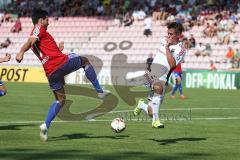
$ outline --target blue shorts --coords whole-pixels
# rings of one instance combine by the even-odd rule
[[[61,67],[54,72],[48,77],[49,85],[50,87],[53,91],[58,90],[64,87],[65,83],[64,78],[64,76],[70,74],[70,73],[75,71],[83,67],[82,65],[82,61],[80,56],[76,54],[72,53],[68,55],[68,59],[66,63]]]
[[[178,77],[182,78],[182,73],[177,72],[173,72],[174,76],[175,79],[180,78]]]

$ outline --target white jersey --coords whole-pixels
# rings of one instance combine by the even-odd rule
[[[149,18],[145,18],[144,21],[144,29],[148,29],[151,30],[152,28],[152,21],[151,17],[147,17]]]
[[[170,66],[167,59],[166,52],[166,46],[167,42],[165,38],[160,42],[160,47],[158,52],[154,58],[153,63],[160,64],[164,66],[168,69],[168,73],[170,70]],[[186,51],[185,47],[184,47],[182,42],[177,43],[179,44],[169,46],[170,51],[172,55],[175,60],[176,64],[176,66],[184,60],[184,57],[186,53]],[[166,75],[165,75],[159,79],[166,81],[167,76],[167,72]]]
[[[160,47],[158,52],[154,58],[153,63],[160,64],[166,67],[167,67],[168,71],[170,70],[170,66],[167,59],[166,52],[166,46],[167,42],[166,39],[163,39],[160,43]],[[175,60],[176,64],[176,66],[184,60],[184,57],[186,53],[186,50],[182,43],[183,42],[179,42],[179,43],[175,45],[171,45],[169,48],[172,55]]]

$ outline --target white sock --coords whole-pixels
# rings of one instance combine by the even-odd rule
[[[145,113],[148,114],[148,105],[144,103],[143,102],[140,106],[141,109],[144,110]]]
[[[159,120],[159,116],[158,113],[159,115],[159,110],[161,102],[161,96],[154,96],[152,99],[151,104],[153,115],[153,116],[152,122],[156,122],[154,121]]]

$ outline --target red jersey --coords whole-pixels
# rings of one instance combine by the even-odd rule
[[[46,30],[42,25],[37,25],[39,24],[35,25],[30,35],[30,37],[34,37],[38,39],[35,44],[31,48],[35,54],[39,59],[43,65],[43,67],[47,76],[48,76],[51,74],[63,65],[67,61],[68,57],[60,51],[54,39],[53,38]]]
[[[176,67],[173,72],[183,73],[182,72],[181,63],[179,63]]]

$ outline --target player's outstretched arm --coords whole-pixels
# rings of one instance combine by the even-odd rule
[[[17,55],[16,56],[16,60],[19,64],[23,59],[24,53],[30,49],[33,44],[37,41],[37,38],[33,37],[29,37],[29,39],[24,44]]]
[[[0,63],[4,62],[8,62],[11,58],[11,55],[7,53],[6,53],[5,57],[1,58],[0,59]]]

